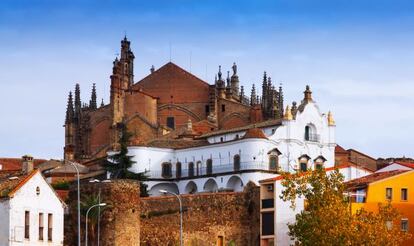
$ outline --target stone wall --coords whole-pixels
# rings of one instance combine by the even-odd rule
[[[140,237],[139,229],[140,225],[140,211],[139,182],[131,180],[113,180],[112,182],[106,183],[91,183],[87,182],[81,184],[81,202],[85,203],[89,200],[91,195],[96,196],[101,189],[101,201],[108,204],[103,211],[101,216],[100,245],[104,246],[115,245],[126,246],[139,245]],[[68,214],[65,219],[65,245],[77,245],[77,193],[76,186],[72,186],[69,195],[69,205],[70,209]],[[89,245],[96,245],[97,235],[96,237],[97,226],[89,219]],[[81,222],[81,240],[83,245],[85,234],[85,221],[84,216],[86,209],[82,209]],[[93,212],[88,213],[91,219]],[[89,207],[89,205],[83,207]]]
[[[191,246],[217,245],[219,237],[223,237],[224,241],[224,245],[228,245],[232,240],[237,246],[250,245],[259,245],[260,229],[260,221],[259,188],[251,183],[249,183],[244,192],[235,192],[211,193],[192,195],[182,195],[184,211],[183,216],[184,245]],[[179,205],[176,197],[168,196],[163,197],[141,198],[141,245],[149,245],[153,246],[158,245],[179,245]]]

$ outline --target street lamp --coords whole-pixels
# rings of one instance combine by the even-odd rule
[[[91,209],[98,206],[101,207],[108,205],[105,203],[98,203],[100,204],[96,204],[90,207],[87,211],[86,216],[85,233],[85,246],[89,245],[88,244],[88,215]]]
[[[79,172],[78,168],[74,162],[68,161],[68,163],[74,167],[76,171],[77,175],[77,200],[78,218],[78,246],[81,246],[80,231],[80,181]]]
[[[180,196],[177,194],[176,193],[165,190],[159,190],[160,193],[165,194],[171,194],[178,198],[180,209],[180,246],[183,246],[183,223],[182,206],[182,202]]]

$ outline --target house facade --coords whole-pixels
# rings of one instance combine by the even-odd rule
[[[41,174],[39,170],[35,170],[25,173],[0,173],[0,245],[9,246],[21,246],[25,245],[36,246],[44,245],[53,246],[63,245],[64,209],[65,205],[58,197],[54,191]]]

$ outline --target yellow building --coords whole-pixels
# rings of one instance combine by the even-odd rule
[[[389,203],[401,213],[401,218],[399,224],[401,230],[408,231],[414,235],[414,171],[400,170],[392,170],[394,171],[379,172],[360,178],[352,180],[347,183],[348,190],[352,193],[352,201],[351,206],[353,213],[362,208],[368,211],[377,212],[379,203],[385,204]],[[414,245],[414,237],[403,244],[405,245]]]

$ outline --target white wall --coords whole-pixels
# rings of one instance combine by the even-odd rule
[[[9,200],[5,200],[1,202],[0,203],[0,245],[7,245],[9,240],[9,224],[10,220],[9,209]]]
[[[10,200],[10,240],[13,242],[9,245],[34,245],[63,245],[64,206],[39,172],[38,172],[18,190]],[[24,233],[25,211],[30,211],[30,240],[24,238]],[[48,242],[47,233],[48,224],[47,221],[49,213],[53,215],[53,221],[52,242]],[[43,241],[38,241],[39,221],[39,213],[43,213],[44,224],[44,230]],[[17,233],[22,229],[22,242],[18,242]],[[40,187],[40,194],[36,195],[36,187]]]
[[[396,170],[413,170],[413,169],[399,164],[397,163],[393,163],[383,168],[376,171],[377,173],[380,172],[384,172]]]

